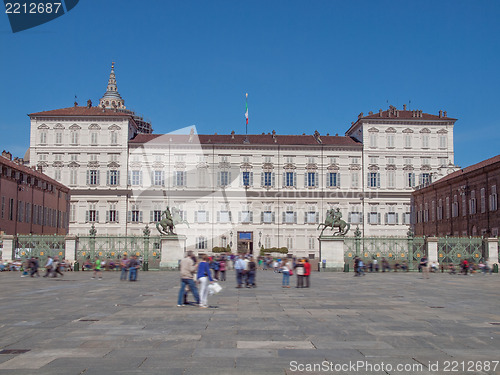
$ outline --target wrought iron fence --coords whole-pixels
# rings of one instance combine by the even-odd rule
[[[148,270],[159,269],[161,256],[160,241],[160,236],[80,236],[77,240],[76,260],[81,268],[87,261],[93,262],[96,257],[106,261],[106,268],[113,264],[118,265],[121,258],[125,255],[129,257],[135,254],[143,264],[143,269]]]
[[[53,257],[57,256],[60,259],[64,259],[66,255],[65,248],[65,235],[17,235],[16,245],[13,254],[15,259],[25,259],[34,256],[39,258],[41,262],[45,261],[49,256]]]
[[[477,263],[486,258],[486,245],[482,238],[478,237],[440,237],[438,240],[438,257],[439,263],[450,264],[448,263],[458,264],[464,259]]]
[[[344,263],[352,265],[353,261],[356,256],[360,257],[367,266],[375,260],[379,262],[386,259],[391,267],[397,264],[401,266],[406,265],[410,270],[417,269],[421,259],[426,253],[426,243],[424,237],[413,237],[351,237],[345,238],[344,245]]]

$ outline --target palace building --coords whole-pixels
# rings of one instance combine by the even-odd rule
[[[453,128],[456,120],[441,110],[436,116],[417,110],[398,109],[394,107],[365,115],[361,113],[343,136],[329,134],[329,129],[301,135],[279,134],[273,130],[262,134],[198,134],[193,127],[183,134],[153,134],[150,123],[125,107],[125,103],[118,91],[113,65],[107,90],[95,108],[89,100],[88,105],[31,113],[30,163],[71,188],[70,217],[70,234],[87,234],[92,222],[100,234],[141,234],[146,225],[154,226],[167,206],[179,208],[182,218],[189,224],[178,224],[177,233],[188,235],[188,249],[210,251],[213,247],[230,246],[232,250],[283,247],[298,255],[314,255],[318,249],[318,224],[324,221],[326,209],[339,206],[344,220],[351,225],[351,234],[357,226],[366,235],[396,236],[406,234],[411,221],[411,195],[417,185],[426,185],[454,171]]]

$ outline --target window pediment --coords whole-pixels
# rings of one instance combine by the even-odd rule
[[[55,129],[65,129],[65,127],[61,124],[59,123],[55,125],[54,128]]]
[[[390,127],[386,129],[385,132],[388,133],[396,133],[396,130],[394,128]]]
[[[420,133],[423,133],[428,134],[432,132],[427,128],[425,128],[421,130]]]
[[[81,128],[79,125],[75,124],[72,125],[68,128],[71,130],[80,130]]]
[[[89,125],[88,129],[91,130],[99,130],[102,128],[97,124],[92,124],[90,125]]]
[[[108,130],[121,130],[121,127],[117,125],[114,124],[110,126],[109,125]]]
[[[373,133],[377,133],[380,131],[376,128],[373,127],[369,129],[368,128],[368,132]]]
[[[407,134],[409,133],[413,133],[415,132],[411,129],[407,128],[403,130],[403,133]]]
[[[47,124],[43,124],[39,126],[38,125],[38,129],[49,129],[49,126],[45,125]]]

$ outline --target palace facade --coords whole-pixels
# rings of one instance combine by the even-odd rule
[[[188,236],[188,249],[209,251],[216,246],[253,250],[259,248],[285,247],[297,255],[314,255],[318,249],[318,224],[324,221],[326,209],[340,207],[344,220],[353,228],[358,227],[365,235],[404,236],[411,222],[411,194],[416,186],[428,184],[454,171],[453,128],[456,120],[441,111],[436,115],[394,107],[364,116],[362,112],[344,135],[319,134],[283,135],[273,131],[245,136],[241,134],[197,134],[195,129],[187,129],[186,134],[153,134],[151,124],[126,108],[117,88],[113,66],[107,90],[98,107],[88,105],[31,113],[30,163],[71,188],[70,217],[70,233],[86,235],[92,222],[100,234],[141,234],[146,225],[153,226],[167,205],[178,208],[188,224],[178,224],[177,232]]]

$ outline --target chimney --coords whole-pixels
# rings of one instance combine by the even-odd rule
[[[363,116],[363,112],[361,112],[358,116],[358,120],[362,118]]]
[[[76,106],[77,108],[78,104],[75,100],[74,105],[75,108]]]
[[[444,111],[443,116],[444,117],[446,118],[447,116],[447,111]]]
[[[373,115],[373,112],[371,111],[369,111],[369,115]]]
[[[231,139],[235,139],[235,132],[233,129],[231,132]]]
[[[443,112],[441,109],[439,112],[439,118],[442,118]]]
[[[406,105],[405,103],[403,106],[403,110],[406,111],[407,110]]]
[[[92,101],[89,99],[87,102],[87,108],[91,108],[92,106]]]
[[[276,137],[276,131],[274,130],[272,130],[272,138],[275,139]]]
[[[382,111],[383,113],[382,109],[379,109],[379,117],[382,117]]]
[[[190,131],[188,142],[191,143],[193,142],[194,134],[194,128],[191,128]]]

